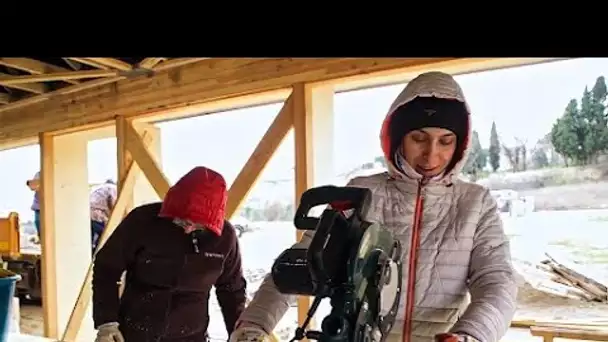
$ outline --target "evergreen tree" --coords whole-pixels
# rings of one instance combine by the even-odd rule
[[[608,93],[607,87],[604,77],[602,76],[597,78],[596,82],[589,95],[589,102],[588,107],[584,111],[581,107],[582,115],[586,120],[588,125],[588,133],[585,138],[585,149],[588,154],[588,158],[587,162],[592,162],[597,158],[600,153],[605,152],[608,148],[608,121],[606,115],[606,107],[605,103]]]
[[[487,152],[482,147],[479,140],[479,136],[477,131],[473,131],[471,145],[469,153],[468,158],[463,168],[463,172],[469,174],[473,175],[477,175],[486,166],[487,162]]]
[[[566,160],[570,160],[577,164],[581,164],[585,162],[586,156],[584,149],[585,126],[581,119],[578,107],[578,103],[576,99],[571,99],[562,117],[557,120],[553,126],[551,132],[551,142],[557,153],[561,154]]]
[[[488,152],[489,156],[489,162],[491,166],[493,172],[496,172],[500,166],[500,151],[501,149],[495,122],[492,123],[490,138],[490,143]]]

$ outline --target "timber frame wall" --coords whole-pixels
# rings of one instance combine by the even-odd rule
[[[158,129],[152,123],[283,101],[283,106],[230,188],[227,217],[231,217],[237,211],[276,150],[290,131],[294,131],[296,206],[303,191],[323,181],[332,158],[327,147],[332,145],[333,97],[336,92],[406,82],[423,71],[436,70],[459,74],[545,62],[553,59],[428,58],[418,59],[399,58],[369,59],[346,58],[324,59],[218,59],[212,57],[152,74],[89,88],[76,92],[67,92],[46,96],[44,100],[0,106],[0,148],[11,148],[39,142],[41,151],[42,260],[44,328],[45,336],[63,341],[92,340],[92,325],[85,327],[85,316],[90,315],[92,264],[88,245],[81,243],[88,240],[88,195],[86,164],[86,142],[97,138],[115,136],[117,140],[119,196],[100,245],[104,243],[128,210],[139,203],[164,197],[171,184],[164,174],[160,165]],[[298,298],[298,318],[302,322],[310,304],[309,298]],[[154,192],[145,198],[135,199],[141,191],[138,182],[147,180]]]

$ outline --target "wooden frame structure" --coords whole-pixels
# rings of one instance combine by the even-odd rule
[[[131,63],[115,58],[65,58],[71,64],[88,65],[94,68],[86,71],[72,71],[29,58],[0,58],[0,65],[27,72],[31,75],[0,75],[0,86],[6,88],[35,87],[39,90],[19,99],[0,93],[0,123],[0,148],[10,148],[39,142],[41,150],[42,189],[41,194],[42,220],[44,323],[46,336],[68,341],[90,338],[91,328],[84,326],[90,299],[91,260],[88,245],[81,243],[89,232],[81,227],[88,225],[88,183],[86,177],[86,142],[99,137],[116,136],[117,142],[119,197],[102,242],[108,237],[127,210],[141,202],[163,197],[170,185],[160,166],[158,129],[152,123],[232,109],[284,101],[283,106],[230,188],[228,217],[236,212],[263,170],[288,133],[293,129],[295,136],[295,181],[296,205],[302,192],[318,183],[323,183],[325,165],[331,161],[331,125],[333,109],[333,97],[336,92],[405,82],[425,70],[438,70],[458,74],[545,62],[553,59],[485,58],[381,58],[286,59],[146,58]],[[306,297],[298,300],[300,321],[305,316],[309,303]],[[61,80],[65,85],[49,92],[46,83]],[[138,194],[146,192],[145,185],[149,187],[147,199],[137,199]]]

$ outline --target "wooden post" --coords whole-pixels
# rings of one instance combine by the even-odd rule
[[[159,166],[160,160],[153,152],[155,147],[148,147],[155,142],[157,151],[159,139],[158,128],[145,126],[142,134],[138,133],[132,122],[118,118],[116,128],[117,138],[117,151],[119,174],[119,195],[115,207],[105,230],[99,241],[99,249],[112,233],[134,201],[134,190],[137,185],[146,186],[145,182],[137,184],[137,176],[141,169],[147,177],[154,180],[150,184],[158,197],[163,198],[170,187],[169,183]],[[82,324],[91,299],[91,285],[93,266],[91,261],[77,297],[61,341],[75,341],[79,339]],[[140,201],[151,201],[153,196],[148,195],[140,197]],[[125,174],[125,164],[128,168]]]
[[[42,284],[44,331],[45,337],[56,338],[61,335],[70,315],[71,305],[66,303],[74,303],[79,292],[81,280],[85,275],[91,259],[90,238],[89,195],[87,164],[87,145],[89,138],[84,132],[58,136],[40,134],[41,160],[41,187],[40,200],[41,204]],[[78,337],[89,341],[92,337],[92,325],[89,321],[89,327]]]
[[[328,86],[316,87],[304,84],[298,84],[294,86],[292,95],[293,101],[295,157],[295,208],[299,206],[300,198],[303,192],[320,183],[328,183],[333,173],[333,127],[332,123],[333,119],[333,88]],[[301,325],[305,319],[310,306],[310,297],[298,297],[298,321]],[[303,232],[298,230],[296,235],[297,240],[301,239]],[[312,321],[310,326],[315,328],[316,322]]]

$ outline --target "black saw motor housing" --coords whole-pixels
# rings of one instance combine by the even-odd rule
[[[303,194],[294,219],[295,226],[302,230],[314,231],[311,239],[305,240],[286,250],[276,259],[272,268],[272,277],[275,285],[281,293],[295,295],[314,296],[315,300],[309,311],[307,322],[297,330],[295,340],[306,338],[329,342],[361,340],[365,339],[361,333],[362,326],[370,326],[370,333],[375,330],[376,334],[384,326],[390,327],[391,323],[379,317],[379,302],[382,274],[386,268],[386,263],[391,260],[398,264],[399,276],[401,272],[401,245],[391,234],[376,224],[364,220],[371,202],[371,191],[365,188],[325,186],[310,189]],[[322,321],[322,332],[309,331],[305,332],[305,328],[323,298],[331,298],[332,312]],[[320,205],[329,205],[318,218],[308,216],[310,209]],[[399,302],[396,297],[395,308]],[[363,316],[365,322],[360,321]]]

